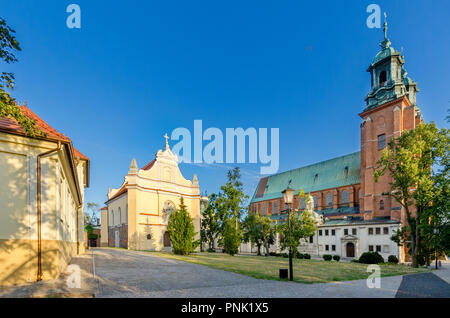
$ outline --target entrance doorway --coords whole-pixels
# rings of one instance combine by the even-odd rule
[[[346,249],[346,253],[347,257],[355,257],[355,248],[354,243],[349,242],[348,244],[347,242]]]
[[[163,236],[164,246],[165,247],[171,247],[170,235],[169,235],[168,231],[166,231]]]

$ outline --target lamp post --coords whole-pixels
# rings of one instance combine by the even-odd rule
[[[291,232],[291,224],[290,215],[291,211],[290,207],[293,202],[293,199],[295,190],[290,188],[289,187],[282,191],[283,198],[285,203],[287,206],[288,220],[289,240],[289,277],[290,281],[293,281],[293,266],[292,261]]]
[[[439,229],[436,225],[433,229],[433,232],[435,236],[435,268],[437,271],[438,267],[438,261],[437,244],[437,237],[439,233]]]

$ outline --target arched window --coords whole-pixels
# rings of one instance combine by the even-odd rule
[[[361,195],[362,195],[361,189],[359,189],[358,194],[358,199],[361,199]]]
[[[266,206],[267,205],[263,204],[262,209],[262,215],[265,216],[266,216]]]
[[[110,226],[114,226],[114,210],[111,211],[110,220]]]
[[[168,222],[171,212],[172,214],[175,210],[175,205],[170,201],[166,201],[164,204],[162,213],[163,219],[166,223]]]
[[[387,74],[385,70],[384,70],[380,72],[379,77],[379,85],[383,85],[386,82],[387,78]]]
[[[380,210],[384,210],[384,201],[382,200],[380,200]]]
[[[328,193],[326,197],[326,204],[327,206],[331,206],[332,204],[332,194],[330,193]]]
[[[346,177],[347,179],[348,175],[349,169],[347,165],[344,169],[344,177]]]
[[[342,193],[342,203],[345,204],[343,203],[348,203],[348,191],[344,190]]]
[[[314,206],[314,208],[317,208],[318,206],[318,200],[317,196],[313,196]]]
[[[118,225],[121,225],[122,223],[122,216],[121,209],[119,206],[118,211]]]
[[[273,205],[273,213],[276,214],[278,213],[277,208],[277,202],[274,202]]]

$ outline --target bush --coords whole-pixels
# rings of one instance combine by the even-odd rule
[[[311,259],[311,255],[306,253],[304,254],[303,255],[304,259]]]
[[[180,199],[180,204],[179,208],[170,215],[167,228],[173,248],[175,254],[183,255],[187,255],[194,251],[197,245],[195,238],[194,224],[190,216],[184,203],[183,196]]]
[[[233,219],[228,219],[225,223],[223,235],[224,247],[224,252],[227,253],[232,256],[239,253],[239,246],[241,242],[241,238],[239,233],[235,226],[235,223]]]
[[[334,255],[333,258],[333,260],[337,261],[338,263],[340,259],[340,256],[338,255]]]
[[[296,258],[299,259],[303,259],[304,257],[305,256],[301,253],[297,252]]]
[[[332,259],[332,255],[326,254],[324,254],[323,257],[324,260],[327,261],[331,261]]]
[[[208,247],[207,252],[211,252],[215,253],[217,251],[213,248],[209,248]]]
[[[282,257],[287,258],[290,256],[286,253],[282,253]]]
[[[388,262],[391,263],[398,264],[399,260],[398,259],[395,255],[389,255],[388,258]]]
[[[384,260],[382,256],[377,252],[366,252],[362,254],[359,259],[359,263],[368,264],[373,264],[384,263]]]

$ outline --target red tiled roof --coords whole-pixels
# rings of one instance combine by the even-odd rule
[[[106,206],[100,209],[101,210],[107,210],[108,208]]]
[[[142,170],[150,170],[154,164],[156,160],[154,158],[153,160],[142,168]]]
[[[19,108],[21,109],[25,116],[35,121],[35,126],[43,132],[47,137],[64,141],[71,142],[70,138],[59,132],[48,124],[41,118],[26,106],[25,105],[21,106],[19,104]],[[14,118],[4,117],[0,119],[0,128],[3,129],[25,134],[25,131],[18,123]],[[89,158],[84,155],[76,149],[74,148],[74,156],[79,159],[89,160]]]

